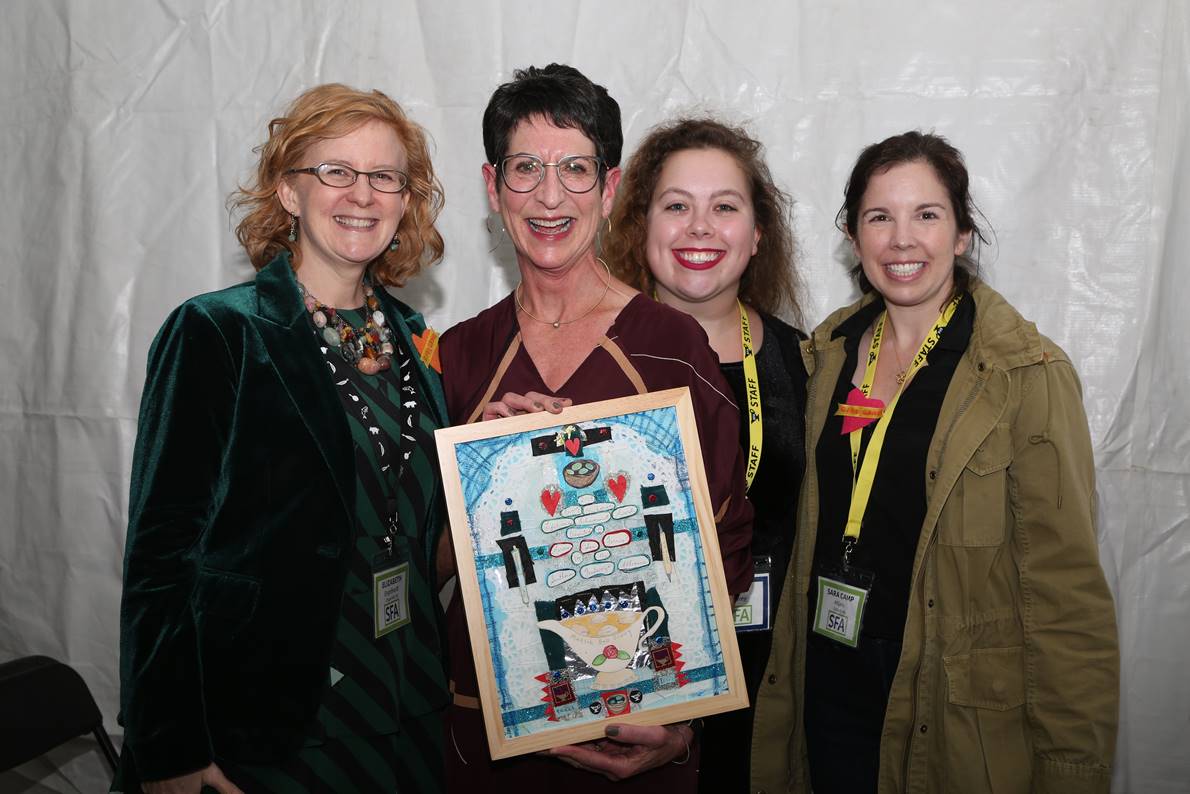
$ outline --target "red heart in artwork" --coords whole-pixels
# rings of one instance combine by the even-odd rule
[[[846,403],[839,406],[838,413],[843,415],[841,433],[845,435],[864,427],[880,418],[885,404],[879,399],[865,397],[862,391],[857,388],[853,388],[848,395]],[[863,409],[877,409],[868,411],[866,416],[852,416],[844,413],[848,407]]]
[[[627,476],[621,473],[607,479],[607,485],[615,497],[618,502],[622,503],[625,496],[628,485]]]
[[[542,490],[540,498],[544,507],[551,516],[555,514],[561,499],[562,495],[561,491],[554,487],[550,486]]]
[[[578,456],[581,449],[582,440],[576,437],[574,438],[565,439],[564,445],[566,450],[571,456],[576,457]]]

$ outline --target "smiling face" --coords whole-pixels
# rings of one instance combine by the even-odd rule
[[[528,193],[516,193],[500,183],[496,167],[485,163],[483,170],[491,210],[500,213],[522,268],[528,266],[555,272],[564,271],[586,258],[594,258],[594,243],[599,225],[610,211],[620,173],[619,168],[609,169],[601,183],[585,193],[572,193],[563,186],[554,167],[548,167],[540,184]],[[560,128],[539,117],[533,117],[518,124],[509,138],[508,149],[504,154],[529,154],[540,158],[543,163],[554,163],[569,155],[595,155],[595,144],[578,129]]]
[[[703,302],[729,292],[734,296],[750,260],[756,253],[761,232],[756,226],[748,179],[731,154],[718,149],[695,149],[676,152],[668,157],[661,169],[648,213],[647,223],[646,256],[660,296],[667,292],[684,302]]]
[[[338,271],[362,270],[390,245],[405,210],[408,190],[394,194],[377,191],[371,187],[367,177],[361,175],[351,187],[337,188],[324,185],[313,174],[291,174],[278,185],[278,196],[286,211],[299,217],[300,228],[299,243],[302,268],[328,268]],[[378,121],[372,121],[339,138],[323,139],[311,145],[295,167],[312,167],[324,163],[339,163],[360,171],[395,169],[408,172],[406,152],[396,131],[390,126]]]
[[[953,290],[955,258],[965,252],[970,244],[971,232],[960,233],[957,228],[954,211],[946,189],[930,165],[922,160],[896,164],[871,176],[861,201],[852,243],[866,277],[889,305],[921,308],[937,313]]]

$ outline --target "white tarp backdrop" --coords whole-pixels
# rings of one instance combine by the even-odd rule
[[[503,297],[515,282],[509,249],[485,231],[480,118],[490,91],[521,65],[569,62],[607,86],[623,107],[627,153],[653,123],[683,112],[710,111],[747,124],[766,145],[772,170],[795,198],[807,324],[852,298],[841,237],[832,224],[848,169],[862,145],[915,126],[946,134],[967,156],[977,200],[995,231],[995,244],[983,252],[986,278],[1071,355],[1083,379],[1099,474],[1101,558],[1118,605],[1123,671],[1117,791],[1190,792],[1190,505],[1190,359],[1183,350],[1190,330],[1190,7],[1185,0],[909,0],[805,2],[530,2],[187,0],[0,0],[0,469],[0,659],[45,652],[79,668],[115,730],[120,579],[131,449],[148,345],[167,312],[187,297],[249,278],[252,271],[234,241],[224,199],[247,175],[268,120],[302,89],[327,80],[383,89],[430,131],[448,203],[440,224],[448,245],[446,261],[413,284],[405,296],[441,330]]]

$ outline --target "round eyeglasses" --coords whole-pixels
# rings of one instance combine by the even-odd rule
[[[570,155],[560,158],[556,163],[545,163],[537,156],[526,154],[512,154],[499,161],[499,169],[504,183],[512,192],[525,193],[533,191],[543,180],[546,168],[555,167],[562,185],[571,193],[584,193],[589,191],[597,184],[602,168],[602,163],[599,157],[584,155]]]
[[[399,193],[405,189],[408,183],[408,177],[404,172],[394,169],[385,169],[374,171],[360,171],[340,163],[322,163],[313,167],[288,169],[285,174],[313,174],[325,185],[336,188],[346,188],[355,184],[359,176],[366,176],[371,187],[379,192],[390,193]]]

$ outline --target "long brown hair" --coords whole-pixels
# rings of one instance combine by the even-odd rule
[[[967,252],[955,258],[953,297],[967,290],[972,279],[978,276],[978,246],[988,241],[975,216],[981,215],[970,195],[969,176],[962,154],[942,136],[914,130],[890,137],[867,147],[860,154],[853,168],[844,191],[844,203],[836,216],[836,226],[853,240],[857,232],[858,217],[864,194],[872,177],[900,164],[914,162],[924,162],[930,166],[948,194],[959,234],[970,233],[971,239]],[[862,262],[852,268],[851,273],[864,293],[872,291],[873,287],[863,272]]]
[[[291,219],[277,196],[277,187],[288,169],[297,166],[309,147],[319,140],[338,138],[355,131],[368,122],[378,121],[393,127],[406,151],[409,183],[407,207],[398,227],[401,243],[396,252],[386,249],[371,265],[373,277],[384,285],[400,286],[426,266],[441,260],[445,245],[434,224],[444,202],[442,189],[434,173],[423,129],[409,119],[397,103],[380,91],[365,92],[334,82],[309,89],[296,98],[283,115],[269,122],[269,139],[255,150],[260,154],[253,183],[237,190],[229,199],[230,208],[247,210],[235,233],[256,269],[261,269],[282,251],[289,251],[294,268],[300,267],[299,244],[288,239]]]
[[[623,281],[648,294],[652,293],[654,282],[647,260],[648,211],[663,167],[670,156],[681,151],[713,149],[725,152],[737,162],[749,185],[756,224],[761,232],[756,254],[752,257],[740,281],[739,300],[763,312],[774,315],[785,311],[799,324],[801,319],[797,279],[794,267],[795,244],[791,228],[791,198],[776,185],[764,158],[762,145],[742,129],[708,118],[688,118],[673,121],[654,127],[639,145],[624,171],[616,196],[604,245],[604,254],[613,273]]]

